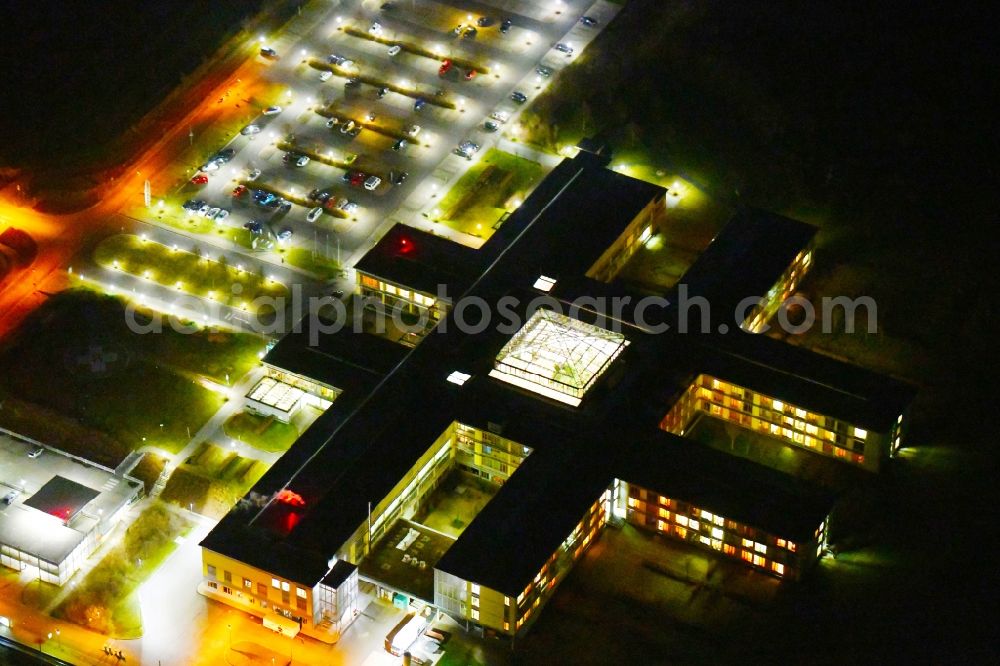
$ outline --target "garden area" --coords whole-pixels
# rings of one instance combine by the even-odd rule
[[[186,533],[193,526],[190,522],[161,503],[156,503],[147,508],[125,532],[121,543],[109,552],[70,593],[54,611],[54,615],[115,638],[136,638],[142,635],[142,617],[136,590],[163,562],[176,548],[175,538]]]
[[[148,444],[176,453],[224,402],[224,396],[205,387],[204,376],[218,383],[234,382],[257,363],[262,344],[257,337],[207,328],[186,336],[165,326],[163,332],[140,335],[129,330],[122,300],[75,289],[51,297],[0,349],[0,425],[112,468],[132,450]]]
[[[230,437],[265,452],[284,452],[293,444],[300,434],[294,425],[278,421],[271,417],[265,417],[245,412],[242,412],[231,417],[224,425],[224,432]]]
[[[489,237],[504,214],[517,208],[530,191],[545,175],[545,168],[539,163],[495,149],[490,149],[480,160],[467,171],[441,200],[432,214],[436,220],[459,231],[484,238]]]
[[[267,470],[267,465],[262,461],[245,458],[217,444],[206,442],[172,473],[161,495],[161,499],[216,519],[223,517]]]

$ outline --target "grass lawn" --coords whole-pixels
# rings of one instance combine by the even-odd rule
[[[534,185],[541,180],[545,172],[542,164],[495,149],[491,149],[467,171],[441,200],[435,210],[434,217],[446,225],[459,231],[485,238],[492,236],[493,228],[504,213],[517,207],[517,200],[523,200]]]
[[[121,543],[108,553],[73,590],[55,611],[55,615],[102,633],[119,638],[136,638],[142,635],[141,617],[136,590],[162,563],[176,548],[175,538],[189,531],[192,524],[159,502],[144,511],[126,531]]]
[[[20,331],[0,348],[0,394],[11,398],[0,412],[0,423],[114,467],[128,451],[148,443],[172,451],[180,450],[196,430],[223,404],[223,396],[204,387],[199,378],[206,373],[221,383],[228,372],[233,382],[255,363],[262,343],[256,337],[207,329],[187,336],[165,328],[158,334],[137,335],[128,329],[122,301],[76,289],[54,296],[25,322]]]
[[[183,250],[179,250],[132,235],[116,235],[101,242],[95,251],[95,261],[108,268],[112,268],[196,296],[211,299],[232,307],[253,309],[253,299],[284,296],[287,292],[286,287],[259,274],[249,272],[216,259],[211,259]]]
[[[206,441],[194,454],[173,472],[161,496],[163,500],[177,504],[214,518],[221,518],[253,485],[263,475],[267,468],[266,463],[241,457],[226,448]]]
[[[245,412],[233,416],[225,423],[224,428],[227,435],[263,451],[272,452],[282,452],[288,449],[299,436],[299,432],[293,425],[284,423]]]
[[[287,262],[293,266],[309,271],[318,275],[323,279],[332,279],[340,276],[342,271],[341,267],[335,260],[326,258],[320,254],[301,248],[291,248],[285,255]]]

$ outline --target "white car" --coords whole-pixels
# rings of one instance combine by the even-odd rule
[[[305,155],[300,155],[295,162],[295,166],[299,167],[303,167],[307,165],[310,161],[309,157]]]
[[[421,130],[421,126],[414,124],[407,127],[405,131],[406,134],[411,137],[416,137]]]
[[[320,74],[319,79],[321,82],[325,82],[332,78],[333,74],[331,71],[324,71]]]
[[[501,123],[506,123],[509,119],[509,113],[502,111],[495,111],[490,114],[490,118],[497,121]]]
[[[217,216],[221,209],[218,207],[212,207],[205,216],[209,219],[213,219]]]
[[[352,201],[346,199],[337,207],[347,213],[355,212],[359,208],[358,204]]]
[[[213,208],[208,204],[204,204],[197,210],[197,214],[203,217],[207,217],[209,211]]]
[[[306,218],[307,222],[313,223],[322,215],[323,209],[322,207],[315,207],[310,210],[307,214]]]
[[[253,181],[257,179],[261,174],[261,169],[255,168],[248,172],[247,179],[249,181]]]
[[[398,55],[401,51],[401,46],[397,45],[394,45],[388,49],[388,55],[391,57]]]
[[[373,175],[368,177],[364,182],[364,186],[366,190],[372,191],[376,189],[381,183],[381,178]]]
[[[250,124],[245,127],[241,130],[241,134],[247,136],[251,136],[260,133],[261,129],[258,125],[254,124]]]
[[[230,212],[228,209],[220,208],[214,219],[218,222],[225,220],[229,216]]]
[[[571,56],[574,52],[573,48],[568,45],[564,43],[557,43],[554,48],[555,50],[565,54],[567,57]]]
[[[263,110],[263,115],[269,116],[272,115],[276,115],[282,112],[283,108],[281,106],[273,105],[275,106],[270,106]]]
[[[383,27],[379,21],[374,21],[369,29],[369,33],[373,35],[379,35],[383,32]]]

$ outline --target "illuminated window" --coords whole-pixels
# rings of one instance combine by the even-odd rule
[[[282,581],[281,584],[281,590],[284,592],[289,592],[290,590],[290,585],[287,581]]]
[[[752,547],[754,543],[753,541],[749,539],[743,538],[741,542],[744,547],[748,548]]]
[[[296,587],[296,593],[297,597],[304,599],[307,598],[307,591],[304,589],[300,587]]]
[[[713,517],[713,514],[709,512],[702,510],[700,513],[701,518],[708,521],[712,521]]]
[[[786,547],[787,543],[785,539],[778,538],[776,541],[777,546],[780,547]]]
[[[784,565],[777,562],[772,562],[772,570],[780,575],[784,575]]]
[[[854,427],[854,436],[859,439],[865,440],[868,434],[866,430],[860,428]]]
[[[248,589],[252,589],[253,585],[251,580],[246,578],[243,579],[244,588]]]
[[[508,607],[511,605],[511,601],[510,597],[506,596],[504,598],[504,604],[507,608]]]
[[[699,521],[695,520],[690,520],[689,523],[689,527],[694,530],[698,530],[700,528],[700,524]]]
[[[271,583],[273,588],[278,589],[280,589],[280,583],[278,579],[274,578],[272,578],[272,582]]]
[[[479,596],[473,595],[471,599],[472,606],[475,608],[478,608],[480,599]]]
[[[728,555],[734,555],[736,551],[735,545],[727,544],[723,544],[723,552]]]
[[[754,548],[756,552],[766,554],[767,550],[767,549],[766,545],[759,543],[755,543]]]
[[[470,588],[472,593],[478,595],[480,592],[481,588],[479,584],[473,583],[472,583]]]
[[[753,557],[754,557],[752,552],[747,550],[741,550],[741,558],[746,561],[752,561]]]
[[[687,517],[679,514],[675,516],[675,518],[676,522],[681,525],[686,526],[687,526],[689,522]]]
[[[773,409],[777,411],[782,411],[784,407],[783,403],[781,401],[775,400],[772,403]]]
[[[511,624],[507,621],[504,621],[503,626],[503,627],[505,631],[509,631],[510,625]]]
[[[723,537],[723,533],[722,529],[718,528],[713,528],[711,532],[713,538],[720,539]]]
[[[472,619],[477,620],[479,619],[479,610],[477,609],[472,609],[471,611],[471,615]]]
[[[556,280],[547,276],[541,275],[537,279],[533,285],[534,288],[544,292],[549,292],[556,283]]]
[[[791,552],[796,552],[796,544],[793,542],[789,541],[787,545],[788,550]]]
[[[677,526],[676,528],[675,526],[675,531],[678,536],[682,538],[686,538],[687,532],[687,530],[683,527]]]

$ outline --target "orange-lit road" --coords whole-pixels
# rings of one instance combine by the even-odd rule
[[[68,280],[65,271],[72,259],[88,240],[94,242],[114,230],[108,222],[111,214],[142,201],[144,184],[147,179],[153,180],[189,146],[188,131],[241,115],[236,105],[254,93],[259,84],[255,72],[258,66],[249,56],[249,46],[236,49],[228,58],[218,62],[203,78],[201,82],[191,87],[175,105],[176,112],[160,119],[155,125],[163,134],[132,161],[120,177],[105,184],[97,204],[86,210],[66,215],[46,215],[0,197],[0,232],[9,227],[15,227],[29,233],[38,245],[38,256],[26,270],[15,271],[0,284],[0,340],[4,339],[25,317],[45,300],[47,294],[64,289]]]

